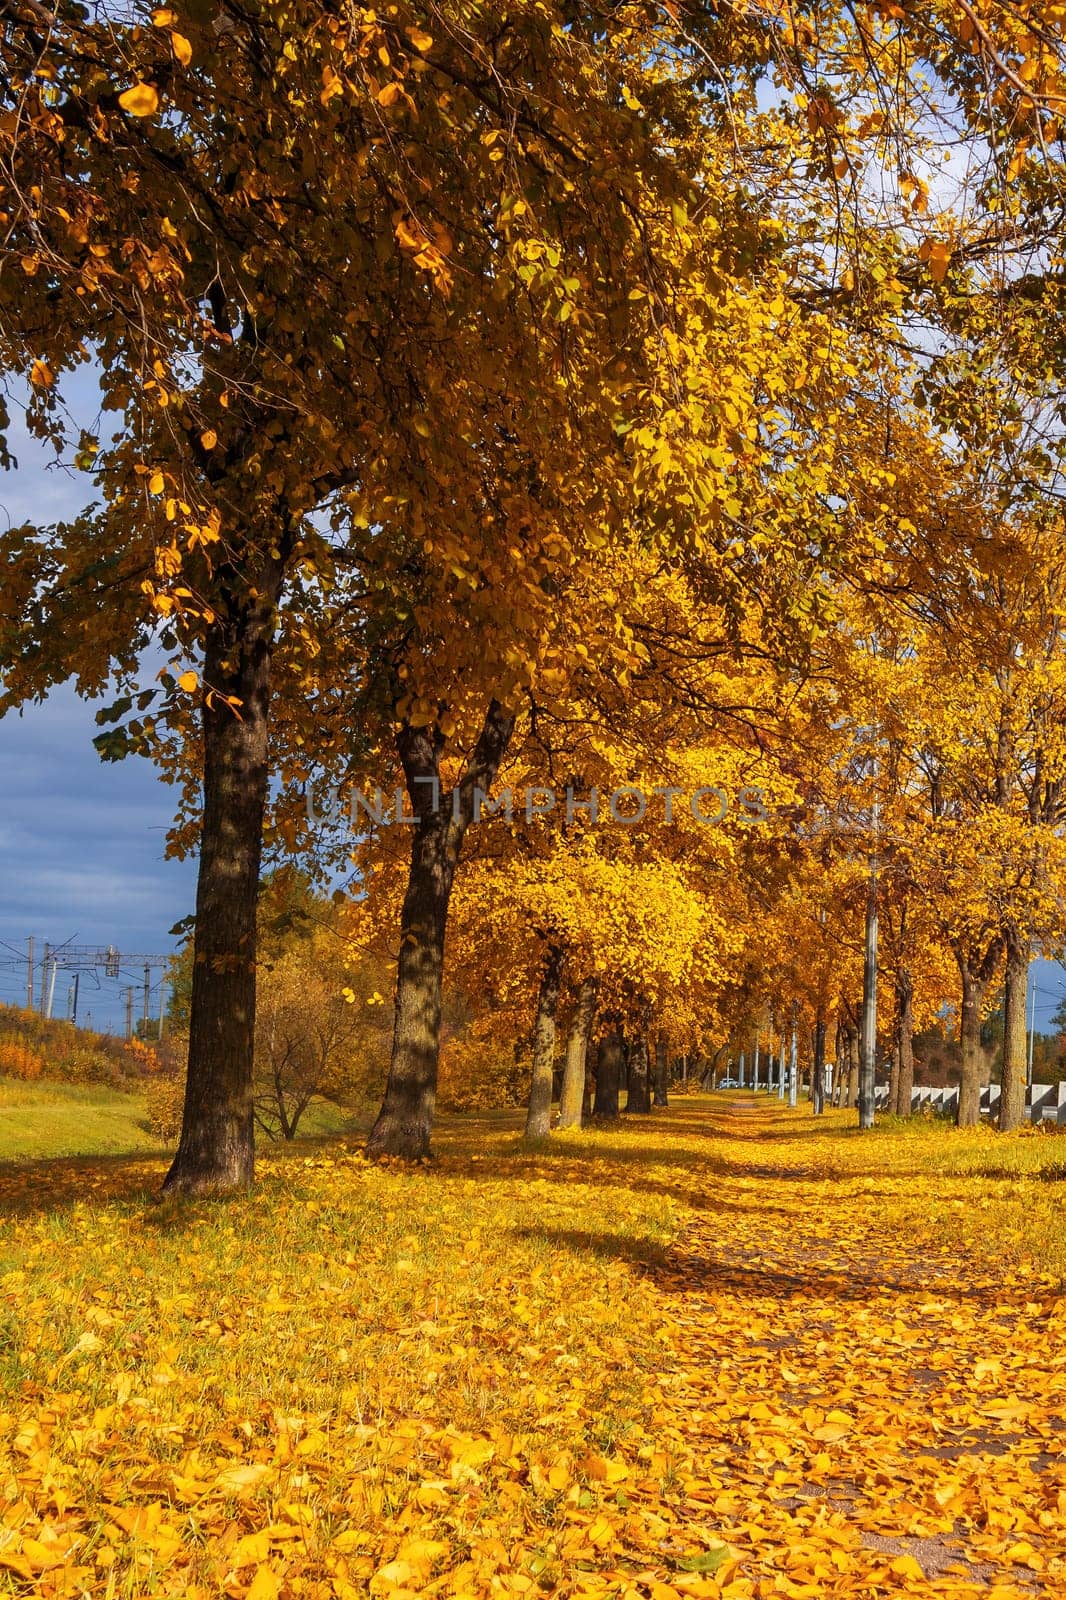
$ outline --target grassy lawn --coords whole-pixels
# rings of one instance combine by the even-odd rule
[[[0,1077],[0,1162],[83,1156],[123,1156],[162,1151],[162,1143],[148,1128],[144,1093],[140,1089],[119,1090],[100,1085],[76,1086],[42,1080],[27,1082]],[[349,1114],[332,1104],[318,1103],[311,1106],[300,1123],[300,1140],[338,1134],[347,1131],[353,1120]]]
[[[626,1600],[768,1600],[772,1597],[1060,1596],[1066,1589],[1060,1496],[1066,1498],[1066,1342],[1060,1306],[1066,1253],[1057,1170],[1062,1139],[888,1124],[860,1139],[845,1112],[821,1120],[746,1096],[692,1098],[653,1116],[524,1147],[514,1114],[445,1119],[432,1166],[368,1165],[353,1138],[264,1152],[255,1194],[235,1202],[156,1204],[161,1158],[28,1162],[0,1168],[0,1594],[253,1600],[391,1600],[604,1595]]]
[[[147,1129],[143,1093],[121,1091],[98,1085],[76,1086],[44,1081],[25,1082],[0,1078],[0,1161],[84,1155],[124,1155],[159,1150],[159,1142]]]

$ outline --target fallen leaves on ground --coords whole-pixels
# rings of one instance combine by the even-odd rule
[[[1031,1237],[1057,1239],[1054,1185],[1036,1183],[1038,1141],[917,1127],[858,1136],[843,1113],[818,1121],[767,1102],[697,1099],[615,1130],[555,1138],[549,1149],[524,1150],[506,1117],[457,1120],[441,1130],[441,1160],[429,1170],[371,1166],[343,1145],[268,1160],[253,1198],[224,1204],[146,1206],[160,1170],[144,1164],[7,1168],[0,1190],[0,1592],[49,1596],[177,1594],[259,1600],[543,1595],[725,1600],[759,1596],[1060,1595],[1066,1587],[1066,1326],[1058,1287],[1066,1246],[1027,1256]]]

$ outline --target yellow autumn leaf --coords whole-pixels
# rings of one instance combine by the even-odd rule
[[[180,688],[186,692],[192,692],[196,690],[199,682],[199,678],[197,672],[190,670],[181,674],[177,681]]]
[[[245,1595],[244,1600],[278,1600],[281,1591],[278,1578],[269,1566],[264,1565],[259,1567]]]
[[[259,1566],[268,1561],[270,1553],[270,1536],[267,1531],[261,1530],[257,1532],[243,1535],[236,1543],[229,1559],[232,1567],[238,1569],[253,1564]]]
[[[153,85],[142,83],[136,84],[119,95],[118,102],[122,109],[136,117],[144,117],[152,115],[159,107],[159,94]]]
[[[188,66],[192,57],[192,45],[188,38],[176,31],[172,31],[170,35],[171,43],[175,57],[182,66]]]
[[[942,282],[945,278],[953,254],[951,245],[946,240],[935,240],[931,245],[928,258],[931,277],[937,282]]]
[[[273,1475],[272,1468],[263,1463],[245,1463],[227,1467],[220,1471],[214,1481],[216,1489],[239,1498],[249,1494]],[[182,687],[188,687],[183,680],[191,677],[194,681],[192,687],[196,686],[196,673],[183,674]]]

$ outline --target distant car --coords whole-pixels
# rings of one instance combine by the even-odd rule
[[[742,1086],[737,1078],[727,1077],[719,1082],[718,1089],[738,1088]]]

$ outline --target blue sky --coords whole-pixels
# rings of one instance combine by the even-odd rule
[[[173,795],[145,761],[133,759],[114,765],[101,762],[90,742],[96,730],[92,708],[62,688],[45,703],[0,721],[0,966],[0,1001],[24,1003],[26,992],[26,939],[33,934],[39,964],[45,943],[114,946],[122,953],[166,953],[176,944],[167,931],[194,907],[195,863],[164,860],[165,831],[171,819]],[[118,981],[80,979],[79,1019],[102,1029],[121,1025],[125,984],[142,982],[143,972],[124,965]],[[65,1015],[69,974],[58,972],[53,1014]]]
[[[57,689],[46,701],[0,721],[0,1001],[24,1003],[26,992],[26,940],[33,934],[39,964],[45,943],[114,946],[122,953],[166,953],[176,946],[167,930],[194,908],[195,863],[164,860],[165,832],[172,818],[174,795],[143,759],[103,764],[92,747],[95,706],[79,700],[70,688]],[[51,465],[41,448],[26,436],[13,416],[11,445],[19,470],[0,474],[0,518],[5,525],[30,520],[51,521],[76,513],[85,504],[86,479]],[[125,985],[144,981],[142,969],[124,966],[118,980],[82,975],[79,991],[79,1020],[118,1030],[122,1026]],[[92,384],[88,380],[74,389],[75,402],[88,421],[96,407]],[[53,1014],[65,1015],[70,974],[58,972]]]

